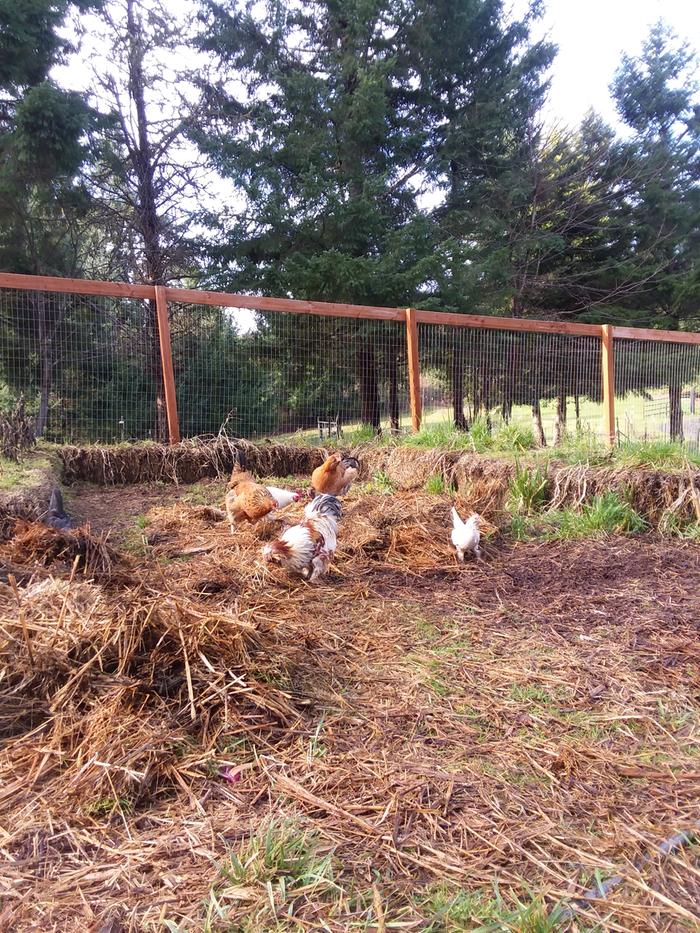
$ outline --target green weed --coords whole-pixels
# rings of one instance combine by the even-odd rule
[[[133,810],[133,802],[130,798],[124,797],[115,798],[110,796],[107,796],[91,802],[87,807],[87,813],[96,819],[103,819],[109,816],[116,811],[125,814],[130,814]]]
[[[485,452],[493,446],[494,440],[492,430],[488,422],[483,418],[476,418],[470,427],[469,434],[470,445],[474,452],[481,453]]]
[[[547,488],[547,476],[538,466],[531,469],[522,468],[519,461],[516,457],[515,466],[515,475],[510,481],[507,508],[516,515],[527,515],[541,510],[546,500]]]
[[[499,900],[499,915],[480,927],[475,928],[474,933],[563,933],[568,924],[564,910],[562,905],[556,905],[551,909],[547,907],[543,899],[538,896],[532,896],[526,901],[516,900],[515,907],[509,907]]]
[[[231,854],[227,862],[221,869],[222,880],[210,893],[207,909],[207,930],[212,929],[214,920],[223,921],[229,919],[229,911],[237,913],[241,894],[248,905],[250,920],[249,929],[271,929],[266,923],[285,910],[291,912],[293,903],[300,897],[308,900],[322,898],[334,889],[332,854],[320,852],[320,839],[317,834],[302,829],[296,822],[272,818],[236,852]]]
[[[496,890],[493,895],[483,891],[467,891],[443,882],[431,890],[419,903],[419,908],[429,922],[426,929],[430,933],[445,933],[449,931],[468,930],[492,933],[559,933],[566,928],[564,912],[561,904],[548,909],[542,897],[532,895],[526,900],[517,900],[512,904],[507,904]]]
[[[443,494],[446,490],[446,484],[443,475],[432,475],[427,478],[424,487],[426,493],[433,494]]]
[[[510,521],[509,529],[511,537],[516,541],[528,541],[533,535],[533,529],[530,522],[523,516],[514,514]]]
[[[394,492],[394,483],[384,471],[379,471],[374,475],[370,484],[370,487],[376,491],[381,493],[388,494]]]
[[[568,540],[589,537],[600,537],[610,534],[632,534],[644,531],[647,527],[647,521],[633,509],[630,503],[621,498],[619,494],[613,491],[608,491],[593,498],[590,503],[585,503],[579,511],[568,509],[553,511],[544,516],[545,523],[548,528],[548,537],[557,540]]]

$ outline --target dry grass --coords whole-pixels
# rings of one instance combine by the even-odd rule
[[[506,929],[526,929],[503,918],[534,890],[547,904],[572,903],[579,927],[629,931],[693,929],[700,899],[700,865],[694,845],[645,862],[664,838],[695,825],[700,769],[699,645],[700,571],[697,546],[651,538],[508,547],[491,526],[485,561],[458,566],[447,544],[447,496],[401,494],[351,497],[346,506],[334,570],[317,587],[262,569],[258,533],[247,528],[234,540],[212,510],[179,502],[154,508],[147,514],[145,558],[125,558],[87,531],[51,536],[26,529],[0,550],[28,579],[0,587],[0,728],[6,740],[0,759],[0,843],[7,860],[0,881],[0,930],[94,931],[116,917],[124,930],[264,930],[474,929],[484,917]],[[600,879],[622,873],[625,880],[583,915],[578,900]]]

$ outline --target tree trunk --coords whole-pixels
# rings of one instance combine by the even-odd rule
[[[532,406],[533,429],[534,431],[536,444],[540,447],[546,447],[547,445],[546,439],[543,426],[540,402],[538,398],[533,401]]]
[[[398,388],[398,359],[396,349],[392,347],[389,351],[388,362],[389,405],[390,426],[392,433],[398,434],[400,428],[400,410]]]
[[[452,368],[451,379],[453,418],[456,429],[462,431],[469,431],[469,422],[464,413],[464,358],[460,348],[459,334],[455,333],[453,337]]]
[[[358,336],[357,364],[361,401],[361,420],[363,424],[372,426],[377,434],[381,433],[380,410],[376,362],[373,342],[369,335],[363,335],[361,332]]]
[[[557,446],[561,444],[565,441],[566,437],[567,405],[567,396],[560,390],[556,400],[556,415],[555,422],[554,445]]]
[[[576,428],[577,432],[581,432],[580,406],[580,397],[577,393],[574,397],[575,416],[576,424]]]
[[[49,323],[47,319],[46,306],[44,295],[40,293],[37,297],[35,306],[38,320],[40,368],[40,398],[35,427],[35,433],[38,438],[44,435],[48,419],[48,412],[53,379],[53,338],[49,331]]]
[[[149,126],[145,97],[146,82],[143,65],[145,48],[141,35],[141,25],[134,14],[134,0],[127,0],[127,25],[129,40],[129,90],[136,116],[136,139],[131,155],[132,167],[137,180],[138,199],[135,208],[136,221],[144,244],[145,278],[149,284],[158,285],[165,284],[165,254],[161,243],[162,224],[158,209],[155,182],[155,163],[149,135]],[[167,418],[156,305],[154,301],[149,303],[150,315],[148,364],[155,388],[156,403],[154,432],[156,440],[164,443],[168,441]]]
[[[683,442],[684,438],[683,421],[683,416],[681,404],[682,388],[680,384],[672,382],[669,386],[669,405],[670,427],[670,436],[673,441]]]

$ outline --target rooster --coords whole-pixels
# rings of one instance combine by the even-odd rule
[[[466,552],[472,552],[478,559],[483,555],[480,546],[480,516],[474,512],[466,521],[462,521],[456,509],[452,508],[453,529],[451,536],[451,540],[456,549],[458,560],[464,562]]]
[[[357,477],[359,470],[359,462],[354,458],[337,452],[326,459],[322,465],[313,471],[311,481],[314,494],[326,494],[334,496],[346,495],[352,483]]]
[[[246,470],[239,455],[228,484],[229,490],[225,498],[225,507],[231,532],[234,533],[236,525],[244,521],[256,522],[278,509],[282,509],[301,499],[302,493],[298,490],[291,491],[272,486],[265,486],[256,482],[252,474]]]
[[[327,494],[321,494],[313,499],[304,509],[304,521],[285,530],[279,539],[263,547],[263,558],[268,563],[277,563],[289,572],[296,573],[314,582],[327,571],[336,547],[337,535],[337,525],[342,513],[342,506],[337,497]]]

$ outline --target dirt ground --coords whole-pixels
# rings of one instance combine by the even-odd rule
[[[172,605],[180,615],[183,661],[175,669],[158,660],[165,632],[147,644],[149,687],[118,665],[95,671],[95,655],[83,655],[66,593],[48,609],[4,587],[0,624],[18,659],[3,657],[9,694],[35,697],[39,711],[30,726],[13,724],[0,763],[0,847],[6,860],[0,876],[0,930],[242,930],[577,930],[668,931],[700,929],[700,858],[696,844],[657,857],[656,847],[672,834],[697,828],[700,814],[700,551],[698,545],[651,536],[575,542],[511,544],[494,533],[483,560],[458,566],[449,548],[447,496],[352,494],[346,505],[334,568],[316,587],[261,569],[259,533],[246,529],[236,541],[202,507],[221,503],[222,483],[192,486],[73,487],[66,507],[126,556],[121,576],[89,583],[105,620],[135,607],[111,642],[124,658],[138,619]],[[37,574],[88,587],[69,560],[42,563],[32,551]],[[128,782],[145,754],[154,777],[147,792]],[[99,713],[104,744],[90,758],[85,741]],[[161,750],[154,722],[177,735],[179,751]],[[48,619],[70,635],[64,654],[48,639]],[[246,642],[236,666],[226,658],[227,633]],[[196,625],[224,641],[191,645],[189,632]],[[314,856],[305,875],[294,868],[293,845]],[[589,891],[621,874],[603,902]],[[5,553],[17,565],[21,556],[10,541]],[[265,856],[255,848],[263,832]],[[116,758],[123,744],[131,758]]]

